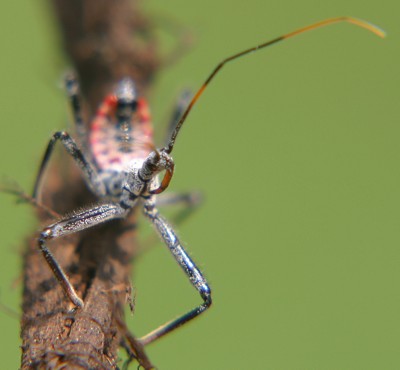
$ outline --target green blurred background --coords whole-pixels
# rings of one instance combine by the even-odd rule
[[[400,77],[400,4],[395,0],[372,1],[368,0],[304,1],[278,0],[217,1],[152,0],[145,4],[149,13],[171,15],[192,30],[196,40],[189,53],[172,66],[161,71],[150,96],[157,129],[162,129],[166,115],[180,89],[186,87],[197,88],[220,59],[240,50],[324,18],[342,15],[352,15],[378,24],[389,33],[385,41],[349,24],[340,24],[306,34],[239,61],[226,68],[206,92],[192,113],[174,151],[176,170],[172,190],[201,190],[205,196],[205,203],[195,215],[177,229],[194,258],[205,271],[214,291],[214,306],[201,318],[148,348],[149,357],[161,369],[299,369],[334,370],[400,369],[400,169],[400,118],[398,114]],[[38,163],[51,132],[68,126],[64,94],[57,84],[64,69],[53,21],[44,1],[25,2],[1,2],[0,13],[2,55],[0,61],[1,174],[16,179],[26,189],[31,189]],[[137,304],[132,326],[138,336],[199,303],[199,299],[161,244],[142,257],[136,267]],[[18,311],[21,286],[11,288],[20,275],[20,256],[24,238],[38,228],[28,206],[17,206],[9,196],[1,194],[0,301]],[[19,322],[0,311],[0,354],[2,370],[19,367]]]

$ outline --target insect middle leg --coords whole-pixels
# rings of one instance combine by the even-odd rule
[[[32,194],[33,199],[37,199],[39,189],[44,171],[54,149],[54,147],[57,141],[61,141],[61,142],[68,153],[81,169],[86,180],[86,182],[90,189],[97,195],[102,196],[106,194],[106,190],[104,184],[100,179],[96,169],[94,166],[85,156],[71,136],[66,131],[59,131],[54,134],[50,140],[41,163]]]
[[[191,214],[195,212],[202,203],[203,202],[203,198],[201,193],[197,191],[188,191],[190,192],[174,193],[163,193],[158,196],[156,200],[156,204],[158,207],[175,206],[183,206],[183,209],[178,209],[172,217],[171,224],[179,224],[188,218]]]
[[[193,319],[205,311],[210,307],[212,302],[211,295],[211,290],[206,280],[193,261],[183,247],[174,231],[164,218],[160,216],[158,211],[155,207],[155,201],[153,196],[144,204],[144,213],[149,219],[177,262],[183,270],[189,279],[191,283],[199,293],[203,301],[202,304],[176,319],[168,322],[141,338],[140,341],[144,346],[163,336]]]

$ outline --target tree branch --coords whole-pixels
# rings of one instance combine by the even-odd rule
[[[127,220],[110,222],[100,227],[51,242],[50,246],[56,258],[65,269],[70,279],[85,302],[84,308],[73,311],[71,305],[37,248],[37,235],[30,236],[24,259],[24,269],[23,314],[21,322],[22,354],[22,369],[38,368],[117,369],[117,349],[122,345],[130,350],[144,368],[151,369],[152,365],[125,325],[123,312],[132,271],[132,264],[137,248],[134,242],[135,230],[135,213]],[[135,79],[142,94],[146,91],[158,66],[151,24],[140,12],[137,1],[121,0],[116,1],[100,0],[53,0],[52,5],[59,22],[64,47],[80,79],[83,92],[90,112],[94,112],[99,102],[113,87],[122,76],[130,76]],[[69,162],[55,163],[48,171],[43,192],[43,202],[58,213],[64,213],[96,201],[88,191],[74,165]],[[51,221],[38,211],[39,220],[46,226]]]

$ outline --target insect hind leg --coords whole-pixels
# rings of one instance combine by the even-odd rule
[[[184,89],[180,94],[176,102],[170,118],[166,134],[165,140],[164,140],[166,145],[167,144],[169,140],[169,139],[181,117],[189,104],[191,99],[192,99],[193,93],[188,89]]]

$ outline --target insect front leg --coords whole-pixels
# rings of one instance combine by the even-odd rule
[[[35,183],[32,196],[35,200],[37,197],[43,174],[52,153],[53,153],[54,147],[57,141],[61,141],[68,154],[72,157],[75,162],[79,166],[83,173],[87,183],[91,190],[97,195],[102,196],[106,194],[106,189],[97,172],[93,164],[88,160],[70,135],[64,131],[59,131],[54,134],[50,140],[41,163]]]
[[[161,207],[180,207],[176,210],[174,210],[175,213],[170,216],[170,220],[171,224],[178,226],[183,222],[187,220],[199,207],[203,201],[202,193],[195,191],[190,192],[176,193],[162,193],[157,196],[156,202],[156,206]],[[141,244],[140,254],[150,249],[154,245],[158,242],[159,238],[152,232]]]
[[[165,219],[160,216],[158,211],[155,207],[155,201],[153,196],[144,204],[144,213],[154,226],[157,232],[171,252],[176,261],[184,271],[191,283],[199,293],[203,300],[202,304],[176,319],[170,321],[161,326],[143,337],[139,339],[144,346],[165,335],[175,329],[198,316],[209,308],[212,302],[211,295],[211,290],[206,280],[202,274],[181,244],[177,236],[172,228]]]
[[[38,245],[46,261],[69,298],[76,306],[81,307],[84,305],[82,300],[78,295],[75,290],[64,271],[45,244],[46,241],[60,237],[86,229],[112,219],[122,218],[126,216],[128,210],[123,208],[118,204],[114,204],[103,204],[90,209],[79,212],[70,217],[61,220],[43,229],[38,240]]]

